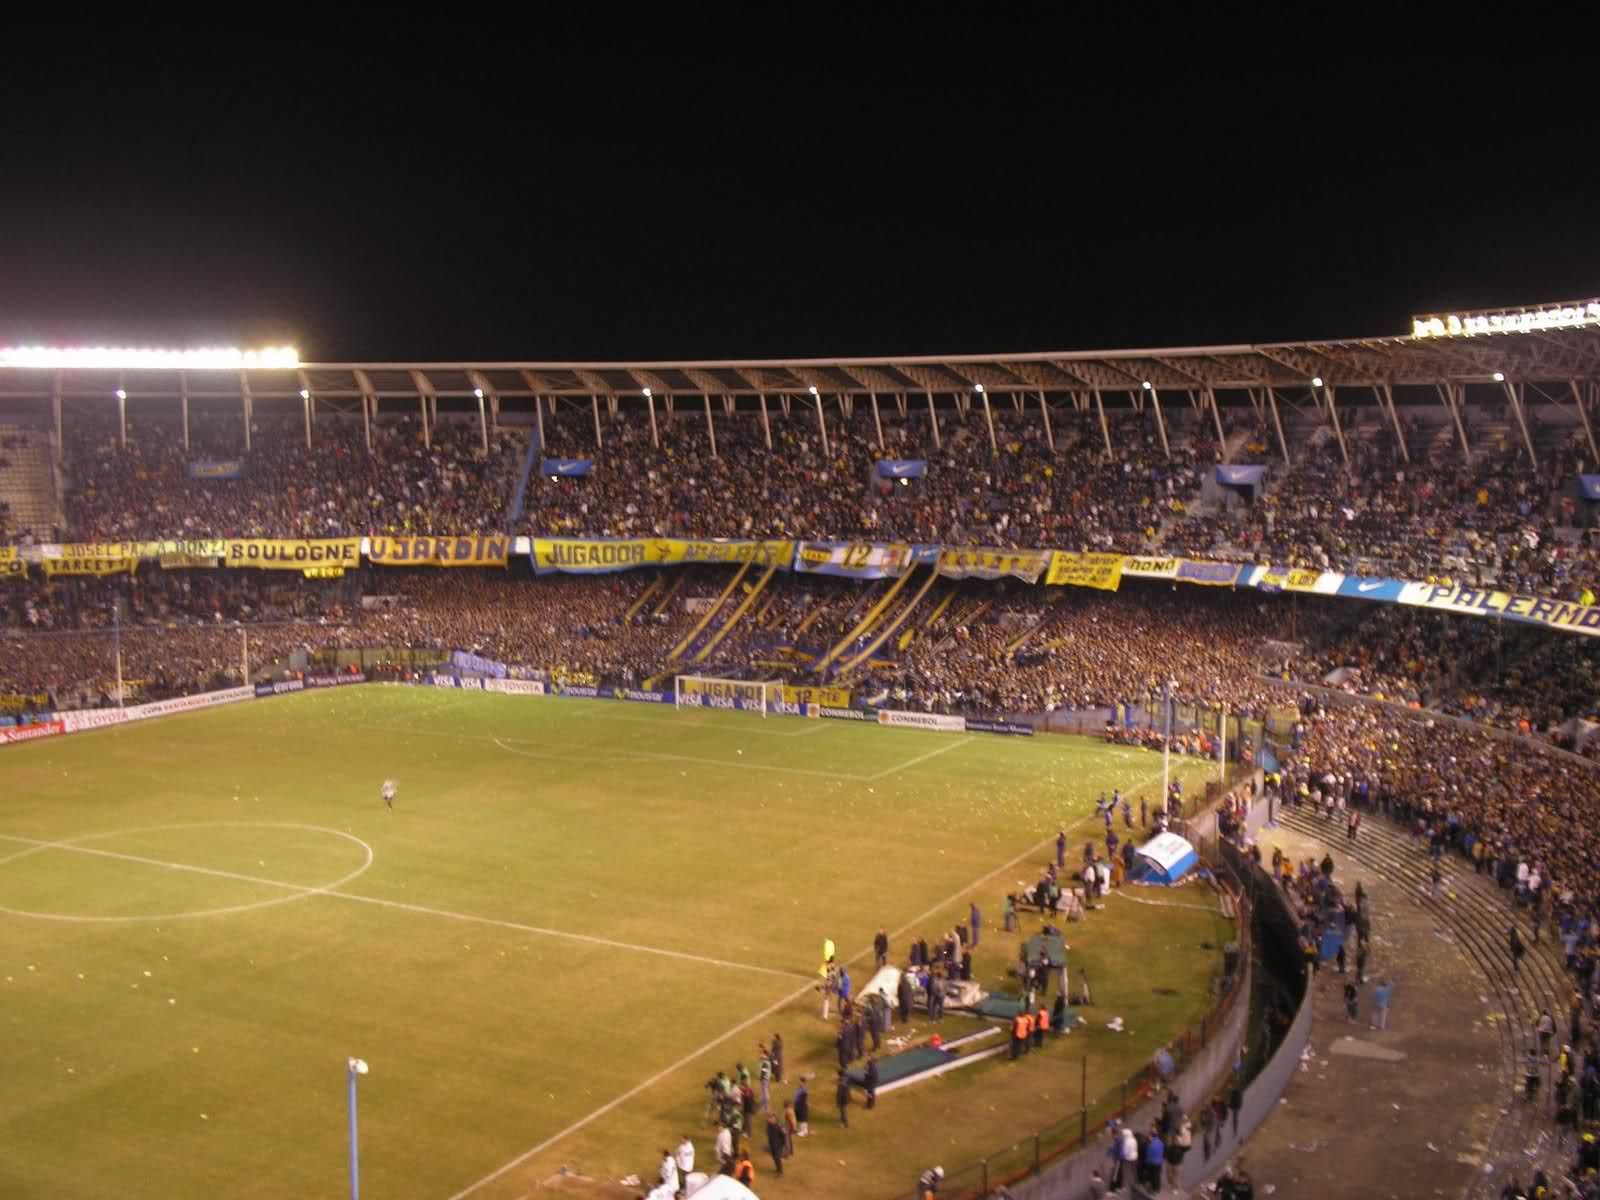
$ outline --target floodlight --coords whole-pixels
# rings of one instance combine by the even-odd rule
[[[348,1069],[353,1073],[359,1075],[365,1075],[369,1073],[369,1067],[366,1061],[362,1059],[351,1056],[348,1060]]]
[[[1153,390],[1153,386],[1151,382],[1145,379],[1142,384],[1142,389],[1148,391]]]
[[[310,400],[310,393],[308,389],[301,389],[299,394],[302,400]]]
[[[815,396],[818,394],[818,390],[815,386],[811,386],[808,390],[811,395]]]
[[[1505,376],[1503,372],[1495,371],[1493,374],[1493,380],[1496,382],[1504,382]]]
[[[1321,376],[1314,376],[1311,382],[1314,388],[1319,388],[1325,385]]]
[[[125,401],[127,397],[127,392],[121,388],[115,390],[116,399]]]
[[[484,398],[484,391],[480,388],[474,388],[474,397],[480,400]]]
[[[975,392],[980,394],[984,392],[984,385],[979,383],[974,385]]]
[[[646,397],[652,397],[652,390],[649,386],[642,389],[642,394]]]

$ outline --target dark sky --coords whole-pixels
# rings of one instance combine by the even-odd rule
[[[1326,30],[1185,30],[1158,46],[1137,26],[1012,27],[997,35],[919,43],[903,32],[810,36],[804,46],[707,28],[667,45],[651,30],[594,44],[595,30],[549,30],[533,44],[497,45],[492,30],[433,54],[305,52],[236,74],[147,61],[136,77],[89,62],[71,75],[9,80],[0,194],[0,341],[295,342],[307,358],[393,360],[729,357],[1108,348],[1402,332],[1410,312],[1600,294],[1600,238],[1590,102],[1563,117],[1566,68],[1546,45],[1511,46],[1502,32],[1464,49],[1388,18],[1382,34],[1332,42]]]

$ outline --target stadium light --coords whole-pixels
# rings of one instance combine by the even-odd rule
[[[119,388],[115,390],[115,397],[120,401],[125,401],[127,398],[127,393],[124,388]]]
[[[299,365],[299,352],[292,346],[270,346],[257,349],[242,349],[235,347],[209,347],[189,349],[170,349],[135,347],[74,347],[13,346],[0,348],[0,367],[43,369],[177,369],[194,370],[291,369]]]
[[[480,388],[475,388],[473,393],[476,399],[480,400],[484,398],[484,391]]]
[[[814,385],[808,388],[810,395],[815,396],[818,394],[818,390]]]
[[[1494,381],[1498,383],[1500,382],[1504,382],[1505,376],[1503,372],[1495,371],[1492,376]]]
[[[1146,380],[1142,382],[1142,390],[1149,391],[1153,390],[1153,386],[1150,380]]]
[[[652,390],[649,386],[642,389],[642,394],[647,398],[652,396]]]
[[[310,400],[310,393],[308,389],[301,389],[299,394],[302,400]]]
[[[1315,376],[1311,381],[1313,388],[1319,388],[1324,386],[1324,382],[1322,376]]]
[[[351,1200],[359,1200],[358,1124],[357,1119],[357,1077],[368,1075],[369,1067],[365,1060],[352,1056],[347,1059],[349,1135],[349,1163]]]
[[[976,393],[982,394],[984,391],[984,385],[980,383],[974,385],[974,389]]]

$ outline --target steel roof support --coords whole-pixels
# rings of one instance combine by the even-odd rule
[[[1222,450],[1224,463],[1230,461],[1231,455],[1227,448],[1227,441],[1222,427],[1214,389],[1208,386],[1201,391],[1202,403],[1210,409],[1220,448]]]
[[[823,397],[819,391],[813,397],[815,402],[818,425],[825,457],[831,456],[831,452],[823,407]]]
[[[253,401],[247,373],[241,369],[240,376],[241,397],[244,431],[244,447],[247,454],[251,449],[251,426],[253,418]]]
[[[119,372],[118,381],[118,386],[115,392],[115,398],[117,402],[119,423],[119,448],[126,448],[126,402],[125,375]],[[241,380],[244,375],[241,371]]]
[[[880,414],[875,391],[869,392],[869,396],[878,445],[881,454],[885,451],[885,442],[882,429]]]
[[[1515,416],[1533,469],[1538,470],[1538,462],[1527,421],[1523,403],[1524,386],[1503,379],[1502,387]]]
[[[1159,399],[1158,389],[1152,384],[1148,389],[1153,404],[1164,455],[1169,461],[1171,457],[1166,423]]]
[[[1347,469],[1349,466],[1349,457],[1346,443],[1337,411],[1335,387],[1326,383],[1323,388],[1328,413],[1340,448],[1342,460]],[[1313,384],[1312,391],[1314,398],[1317,390]]]
[[[758,394],[760,406],[761,420],[766,448],[771,451],[773,447],[769,416],[766,401],[765,393]],[[654,417],[652,408],[652,432],[654,436]]]
[[[1265,394],[1280,447],[1280,452],[1286,466],[1290,464],[1291,460],[1283,430],[1280,414],[1273,387],[1269,383],[1265,388]]]
[[[936,449],[942,449],[942,444],[938,420],[931,390],[925,392]]]
[[[485,396],[489,397],[496,411],[498,406],[494,391],[488,380],[479,371],[470,371],[468,375],[469,381],[473,384],[475,396],[477,400],[480,420],[481,445],[483,454],[487,458],[489,451],[489,430],[488,417],[485,410]]]
[[[1114,457],[1114,453],[1099,388],[1094,388],[1093,397],[1103,438],[1104,447],[1108,457]]]
[[[1464,460],[1470,460],[1471,452],[1460,413],[1460,406],[1464,398],[1464,386],[1446,382],[1435,385],[1445,406],[1452,418],[1458,437]]]
[[[1373,385],[1373,390],[1380,408],[1389,417],[1404,462],[1410,464],[1409,450],[1393,399],[1392,385],[1385,382]]]
[[[713,458],[717,458],[718,454],[713,416],[708,393],[703,393],[704,409],[711,451]]]
[[[369,455],[372,450],[371,423],[377,417],[379,404],[376,390],[366,372],[357,368],[352,374],[360,392],[362,408],[363,426],[365,445]]]
[[[55,433],[54,460],[58,466],[62,463],[64,455],[63,409],[63,383],[62,372],[56,371],[53,378],[52,395],[52,409]],[[187,449],[187,393],[183,373],[180,372],[180,386],[184,388],[185,444]],[[1574,389],[1576,393],[1576,383]]]
[[[646,397],[648,408],[652,447],[658,449],[660,444],[653,392],[649,392]],[[765,404],[763,395],[762,402],[763,423],[765,424]],[[770,434],[769,436],[769,449],[770,447]]]
[[[542,453],[545,443],[542,396],[535,394],[535,405],[536,425]]]
[[[603,449],[603,443],[598,401],[598,394],[590,393],[596,444],[596,450]]]
[[[1568,381],[1586,437],[1591,454],[1590,464],[1600,463],[1600,449],[1597,448],[1584,393],[1585,389],[1581,389],[1578,380],[1573,379]]]
[[[431,449],[431,430],[428,399],[432,389],[432,384],[421,370],[413,370],[409,373],[418,392],[425,448]]]
[[[1055,445],[1045,393],[1041,388],[1038,394],[1039,402],[1049,450],[1053,456],[1055,450]]]
[[[982,399],[992,457],[998,457],[998,450],[991,408],[987,390],[979,392]]]
[[[905,392],[898,392],[896,396],[900,417],[904,420],[908,417],[907,398]]]

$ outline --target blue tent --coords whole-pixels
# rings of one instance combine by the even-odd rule
[[[1198,865],[1197,855],[1192,845],[1181,836],[1169,832],[1158,835],[1137,850],[1134,865],[1129,876],[1133,882],[1150,885],[1169,886],[1179,882]]]

